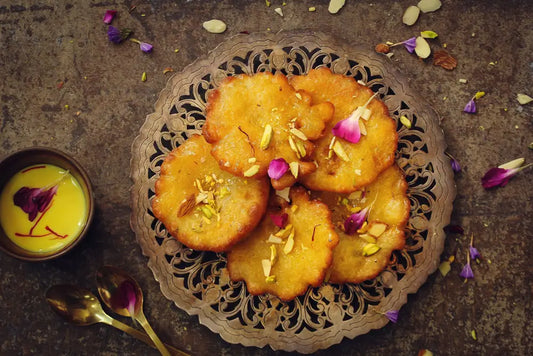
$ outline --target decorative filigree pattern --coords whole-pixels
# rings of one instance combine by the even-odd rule
[[[444,242],[443,227],[449,222],[455,191],[451,167],[444,153],[445,144],[436,113],[422,100],[405,87],[400,75],[392,69],[385,59],[367,51],[337,43],[324,35],[299,33],[271,35],[239,35],[221,45],[205,59],[197,61],[171,78],[156,103],[155,112],[149,115],[132,147],[131,173],[134,183],[132,190],[132,228],[164,295],[190,314],[198,316],[201,322],[229,342],[260,347],[267,345],[274,349],[307,353],[339,343],[345,337],[351,338],[383,326],[389,321],[382,314],[389,310],[398,310],[407,300],[407,294],[416,292],[420,286],[437,267]],[[227,275],[225,255],[191,250],[182,245],[169,235],[162,224],[152,215],[150,203],[161,165],[166,155],[191,135],[200,131],[205,119],[206,102],[210,91],[228,76],[244,73],[249,74],[265,71],[280,72],[289,75],[303,74],[318,66],[328,66],[335,72],[351,76],[378,92],[398,124],[399,142],[396,160],[405,173],[409,186],[411,213],[407,243],[403,250],[393,253],[390,264],[377,278],[360,284],[332,285],[326,283],[287,303],[269,295],[250,296],[244,283],[231,281]],[[409,129],[399,123],[400,116],[406,116],[413,124]]]

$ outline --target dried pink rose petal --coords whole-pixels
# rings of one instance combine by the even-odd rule
[[[283,228],[286,226],[288,219],[288,215],[287,213],[284,213],[280,214],[271,214],[269,215],[273,223],[278,227]]]
[[[115,16],[117,12],[116,10],[107,10],[103,18],[103,22],[106,24],[111,24],[111,23]]]
[[[268,172],[268,176],[273,179],[279,179],[286,173],[289,168],[289,164],[283,158],[279,158],[271,161],[269,165]]]

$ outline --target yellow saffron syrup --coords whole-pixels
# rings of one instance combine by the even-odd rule
[[[88,213],[84,193],[78,181],[64,169],[50,164],[29,166],[14,175],[5,186],[0,195],[0,224],[6,235],[17,245],[24,249],[32,252],[43,253],[59,250],[68,245],[79,235],[86,221]],[[22,187],[48,189],[57,184],[58,188],[50,203],[49,208],[43,212],[39,212],[34,220],[30,221],[27,213],[23,211],[21,207],[15,205],[13,198],[16,192]]]

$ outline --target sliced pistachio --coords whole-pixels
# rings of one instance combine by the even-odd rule
[[[261,149],[265,150],[268,148],[272,138],[272,132],[273,134],[272,126],[269,124],[267,124],[264,129],[264,131],[261,139],[260,146]]]
[[[381,248],[377,245],[373,243],[367,243],[363,248],[363,256],[369,256],[373,255],[378,252]]]
[[[308,140],[308,139],[304,133],[298,129],[294,128],[291,128],[289,132],[298,138],[304,141]]]
[[[347,162],[350,161],[350,160],[339,141],[336,141],[335,142],[333,145],[333,150],[338,157]]]
[[[361,170],[360,169],[356,169],[354,172],[356,176],[357,175],[360,176],[361,174]]]
[[[196,196],[195,203],[198,204],[205,201],[208,197],[208,193],[204,191],[202,192],[201,192]]]
[[[271,253],[270,260],[271,263],[273,266],[277,258],[277,251],[275,246],[274,245],[270,245],[270,251]]]
[[[272,275],[273,276],[269,276],[265,278],[265,282],[268,283],[275,283],[276,281],[276,276]]]
[[[368,222],[366,221],[364,221],[360,228],[357,231],[357,233],[362,234],[362,233],[366,233],[368,229]]]
[[[295,177],[293,178],[298,178],[299,169],[299,165],[298,162],[294,161],[294,162],[289,163],[289,167],[292,175]]]
[[[254,165],[244,172],[244,176],[247,177],[251,177],[258,173],[259,171],[260,166],[258,165]]]
[[[274,235],[281,238],[286,238],[289,236],[293,229],[293,225],[291,224],[287,224],[287,226],[283,229],[280,230],[276,233]]]
[[[299,141],[297,141],[296,144],[297,149],[300,156],[301,157],[305,157],[307,153],[304,145],[303,142]]]
[[[331,150],[332,150],[334,145],[336,141],[336,136],[333,136],[331,140],[328,148]]]
[[[287,254],[288,254],[293,250],[294,246],[294,234],[291,234],[287,240],[283,249],[284,253]]]
[[[360,119],[359,124],[361,134],[366,136],[367,134],[367,130],[363,120],[362,122]]]
[[[359,237],[364,240],[364,241],[368,243],[375,244],[377,241],[374,237],[368,234],[360,234]]]
[[[372,113],[370,109],[366,108],[364,108],[364,110],[361,116],[366,122],[370,117]]]
[[[409,129],[410,129],[412,125],[410,120],[405,116],[402,115],[400,118],[400,122],[406,127]]]
[[[252,157],[248,159],[248,162],[250,163],[254,163],[258,160],[254,157]]]
[[[300,93],[296,92],[295,95],[299,100],[302,100],[302,97]]]
[[[200,192],[203,192],[204,190],[201,183],[199,179],[196,179],[195,181],[195,185]]]
[[[387,230],[388,226],[386,223],[378,222],[373,222],[371,223],[370,223],[367,231],[369,234],[375,237],[379,237],[380,236]]]
[[[269,259],[264,259],[262,260],[261,260],[264,276],[267,277],[270,275],[272,265]]]
[[[292,208],[290,208],[293,213],[297,211],[298,209],[298,205],[295,204],[290,207]]]
[[[295,143],[291,135],[290,137],[289,135],[288,140],[289,144],[291,149],[292,150],[298,155],[299,153]]]
[[[280,244],[284,241],[279,237],[275,236],[276,235],[271,234],[267,240],[268,243]]]

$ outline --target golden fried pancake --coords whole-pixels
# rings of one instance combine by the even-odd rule
[[[359,191],[349,194],[342,195],[329,192],[316,192],[317,196],[332,209],[332,219],[340,240],[334,251],[333,262],[330,269],[329,283],[359,283],[376,277],[388,264],[392,251],[402,249],[405,243],[405,235],[404,231],[409,218],[410,204],[406,193],[407,185],[403,174],[398,167],[395,165],[383,171],[375,182]],[[349,216],[358,210],[368,207],[367,224],[363,226],[361,230],[351,235],[345,234],[344,223]]]
[[[233,247],[228,254],[228,270],[232,280],[244,280],[250,293],[254,295],[269,293],[277,296],[283,300],[290,300],[299,295],[304,294],[309,286],[317,286],[321,284],[332,259],[332,249],[338,244],[338,238],[330,219],[330,213],[326,205],[316,200],[310,200],[309,195],[303,187],[292,186],[290,191],[291,205],[276,197],[271,200],[271,206],[266,216],[257,228],[251,233],[249,237]],[[269,214],[277,216],[287,213],[287,222],[283,229],[274,224]]]
[[[267,179],[248,179],[234,176],[220,169],[217,163],[210,154],[211,146],[200,135],[194,135],[167,156],[162,164],[160,176],[155,185],[155,197],[152,202],[153,213],[165,226],[169,233],[190,248],[219,252],[225,250],[244,237],[259,223],[266,209],[270,187]]]
[[[387,107],[379,100],[373,99],[368,106],[372,115],[366,120],[362,118],[358,122],[366,127],[366,135],[363,135],[358,143],[352,143],[337,137],[336,141],[347,155],[343,158],[329,147],[333,137],[332,129],[338,122],[349,117],[356,108],[363,106],[374,93],[369,89],[357,83],[353,78],[338,74],[333,74],[328,68],[323,67],[309,71],[307,75],[291,77],[290,83],[297,90],[303,90],[311,94],[313,104],[331,102],[335,108],[334,119],[328,123],[324,135],[315,142],[316,146],[311,158],[319,164],[316,171],[308,175],[302,176],[298,179],[310,189],[341,192],[346,193],[352,192],[374,181],[380,172],[393,164],[395,151],[397,146],[397,135],[395,122],[389,115]]]
[[[284,75],[264,72],[253,75],[239,75],[225,79],[221,86],[210,93],[208,100],[206,120],[202,130],[207,141],[213,145],[212,153],[222,169],[238,176],[251,176],[260,178],[265,176],[270,163],[273,159],[283,158],[287,163],[298,162],[300,176],[310,173],[316,169],[315,163],[308,161],[315,146],[310,140],[315,140],[323,134],[326,123],[333,118],[333,105],[323,102],[317,105],[311,105],[311,97],[304,92],[298,92],[293,89]],[[282,189],[293,184],[295,180],[289,170],[281,180],[272,179],[272,185],[277,189]]]

